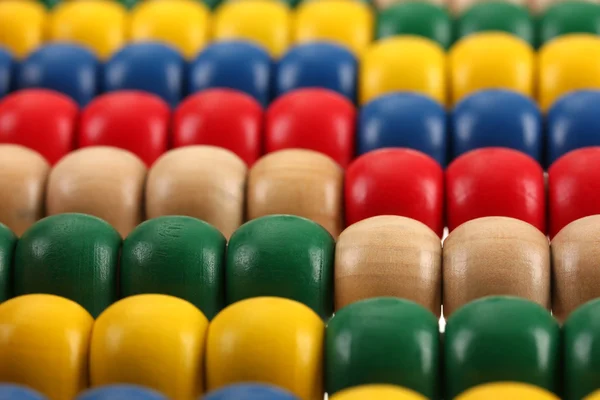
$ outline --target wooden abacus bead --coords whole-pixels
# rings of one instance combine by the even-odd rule
[[[535,400],[559,400],[559,398],[550,392],[534,385],[522,383],[501,382],[479,385],[462,393],[456,400],[501,400],[512,399]]]
[[[13,287],[13,283],[12,279],[13,275],[12,267],[13,263],[14,252],[17,242],[17,238],[13,232],[4,225],[0,223],[0,303],[9,299],[12,297]]]
[[[289,214],[308,218],[320,224],[336,238],[342,230],[342,206],[343,172],[336,162],[324,155],[310,150],[291,149],[278,151],[265,156],[261,159],[251,168],[248,180],[247,203],[247,216],[249,220],[268,215],[277,214]]]
[[[114,385],[109,385],[85,391],[75,399],[78,400],[167,400],[167,398],[160,393],[153,390],[135,385],[121,384],[116,384]]]
[[[270,385],[248,383],[246,384],[234,384],[212,392],[203,397],[204,400],[298,400],[298,398],[286,390]]]
[[[20,385],[10,384],[4,383],[0,385],[0,398],[7,400],[46,400],[46,397],[42,395],[36,391]]]
[[[330,399],[333,400],[363,400],[367,399],[390,400],[426,400],[427,398],[411,390],[394,385],[374,384],[372,385],[363,385],[347,389],[333,395]]]
[[[335,309],[339,310],[347,305],[363,299],[382,296],[392,296],[412,300],[424,306],[438,316],[441,312],[442,258],[441,242],[437,234],[421,222],[408,218],[397,216],[379,216],[366,219],[354,224],[344,230],[339,237],[336,245],[334,274],[335,282]]]
[[[548,309],[550,305],[550,251],[547,237],[532,225],[516,219],[505,217],[486,217],[469,221],[456,228],[445,240],[443,248],[443,297],[444,315],[449,316],[462,305],[482,297],[493,295],[511,295],[526,298]]]
[[[48,176],[50,169],[48,162],[38,153],[25,147],[17,145],[4,144],[0,146],[0,185],[1,189],[0,194],[0,222],[6,225],[19,236],[38,220],[44,216],[44,198]]]
[[[244,201],[247,172],[246,164],[235,154],[227,150],[210,146],[190,146],[169,151],[155,162],[148,175],[146,190],[146,211],[148,219],[166,215],[186,215],[206,221],[216,227],[227,239],[242,224],[244,216]]]
[[[114,304],[98,317],[94,325],[90,349],[90,378],[92,386],[100,386],[117,383],[126,383],[144,386],[157,390],[172,400],[195,400],[202,393],[204,385],[203,361],[208,320],[197,308],[187,301],[175,297],[164,295],[147,294],[128,297]]]
[[[137,156],[125,150],[111,147],[98,146],[86,148],[72,152],[56,164],[49,175],[46,205],[48,215],[53,215],[65,213],[83,213],[96,216],[108,222],[125,238],[143,219],[142,207],[144,187],[147,171],[145,165]]]
[[[21,384],[37,390],[52,400],[72,400],[77,394],[88,386],[88,368],[89,343],[94,320],[83,308],[73,301],[57,296],[41,294],[34,294],[14,298],[0,305],[0,362],[0,381]]]

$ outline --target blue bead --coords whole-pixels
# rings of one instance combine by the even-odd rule
[[[600,146],[600,91],[594,90],[586,90],[569,93],[556,101],[547,114],[546,126],[547,132],[547,159],[549,165],[563,155],[570,151],[584,147],[593,146]]]
[[[133,385],[122,384],[118,385],[111,385],[88,390],[78,396],[76,400],[168,400],[165,396],[153,390],[144,387]]]
[[[443,107],[433,99],[419,94],[404,92],[398,92],[376,98],[362,107],[359,114],[357,146],[359,155],[376,149],[394,147],[403,147],[418,150],[432,157],[442,166],[446,166],[447,150],[447,116]]]
[[[211,88],[229,88],[238,90],[249,94],[265,107],[270,101],[270,88],[272,61],[267,51],[260,47],[249,42],[239,41],[229,41],[227,42],[217,42],[210,45],[203,50],[196,59],[191,62],[190,71],[189,91],[192,93]]]
[[[208,393],[201,400],[298,400],[298,398],[292,394],[282,389],[272,386],[260,384],[239,384],[237,385],[233,385]]]
[[[296,46],[286,53],[279,62],[277,69],[275,83],[275,95],[279,96],[295,89],[310,87],[317,87],[326,88],[337,92],[354,102],[356,97],[358,63],[354,55],[348,50],[342,46],[327,42],[315,42]]]
[[[54,90],[69,96],[81,106],[87,105],[98,93],[100,64],[97,58],[91,50],[78,45],[66,43],[51,43],[39,48],[28,56],[20,65],[16,81],[17,89],[34,88],[42,88]]]
[[[536,103],[529,98],[518,93],[506,90],[484,90],[471,95],[462,100],[454,109],[451,116],[451,137],[452,157],[455,158],[471,150],[487,147],[502,147],[514,149],[527,154],[539,162],[543,162],[543,136],[542,115]]]
[[[10,384],[0,384],[0,400],[45,400],[45,397],[39,393],[31,389],[22,386]]]
[[[177,106],[184,97],[185,83],[187,71],[187,66],[184,58],[177,50],[163,43],[144,42],[142,43],[133,43],[126,46],[119,51],[106,63],[103,81],[104,90],[108,92],[122,90],[138,90],[148,92],[158,96],[173,107]]]
[[[0,99],[11,91],[12,78],[15,65],[13,59],[11,55],[6,49],[0,48]]]

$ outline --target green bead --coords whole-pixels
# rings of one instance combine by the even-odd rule
[[[525,7],[503,1],[501,2],[485,2],[474,5],[458,18],[456,25],[456,35],[457,39],[479,32],[490,31],[499,31],[509,33],[519,37],[533,46],[536,44],[535,29],[535,23],[530,13]]]
[[[563,328],[564,342],[563,352],[564,360],[564,400],[580,400],[596,390],[600,389],[600,299],[596,299],[585,304],[576,309],[566,320]]]
[[[448,48],[452,43],[452,24],[451,19],[448,13],[444,8],[425,2],[408,2],[396,4],[379,12],[378,17],[376,34],[378,39],[399,35],[418,35],[432,40],[438,43],[444,48]]]
[[[14,272],[14,287],[15,295],[42,293],[58,295],[75,301],[85,308],[95,318],[117,299],[117,269],[121,240],[119,233],[105,221],[92,216],[81,214],[60,214],[40,220],[24,233],[16,245]]]
[[[46,6],[46,8],[51,9],[60,3],[61,3],[62,0],[38,0],[38,1]]]
[[[317,223],[304,218],[288,215],[272,215],[253,220],[243,225],[232,235],[228,246],[226,272],[226,303],[230,304],[243,299],[264,296],[274,296],[292,299],[307,305],[323,318],[331,317],[333,309],[333,267],[335,242],[331,235]]]
[[[548,8],[539,21],[540,42],[542,44],[556,37],[573,33],[579,33],[600,34],[600,5],[584,1],[568,1],[558,3]]]
[[[128,9],[130,9],[134,7],[138,2],[138,0],[115,0],[117,1]]]
[[[6,301],[12,297],[12,289],[11,285],[12,279],[12,270],[13,256],[17,241],[17,236],[6,226],[0,223],[0,302]]]
[[[444,398],[451,399],[467,389],[483,383],[502,381],[520,382],[535,385],[553,392],[558,391],[559,373],[559,346],[560,338],[559,325],[549,312],[540,305],[521,298],[505,296],[494,296],[477,300],[462,307],[453,313],[447,321],[444,344],[445,355],[444,360],[445,394]]]
[[[199,308],[207,318],[211,319],[223,308],[224,294],[224,267],[226,244],[226,239],[218,230],[211,225],[195,218],[182,216],[165,216],[146,221],[137,227],[124,241],[121,262],[121,293],[123,297],[139,294],[154,293],[171,295],[187,300]]]
[[[209,9],[213,10],[217,8],[223,1],[224,0],[202,0],[202,1]]]
[[[414,302],[398,298],[380,297],[357,302],[343,308],[331,319],[326,328],[325,351],[326,391],[331,395],[346,388],[367,384],[392,384],[414,390],[431,399],[438,399],[440,342],[438,320],[430,311]]]

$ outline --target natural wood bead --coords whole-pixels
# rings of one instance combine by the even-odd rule
[[[341,168],[330,158],[318,152],[308,150],[292,149],[274,152],[263,157],[250,170],[248,182],[247,209],[248,220],[254,219],[262,216],[276,214],[289,214],[308,218],[320,224],[336,238],[342,230],[342,207],[343,173]]]
[[[335,277],[335,309],[339,310],[349,304],[368,298],[386,296],[400,297],[417,302],[439,316],[441,312],[442,258],[441,242],[437,234],[425,225],[415,220],[398,216],[377,216],[355,223],[343,231],[339,237],[336,248],[334,273]]]
[[[154,164],[149,173],[146,191],[146,209],[148,219],[166,215],[184,215],[198,218],[215,226],[227,239],[243,223],[244,213],[244,194],[247,172],[246,164],[231,151],[211,146],[188,146],[167,152]]]
[[[392,6],[399,3],[403,3],[411,0],[373,0],[373,3],[378,10],[383,10]],[[427,0],[426,2],[434,4],[441,6],[445,6],[446,0]]]
[[[125,238],[143,219],[142,207],[143,203],[143,190],[147,172],[145,165],[137,156],[125,150],[111,147],[98,146],[81,149],[71,153],[62,159],[52,170],[49,178],[47,198],[46,202],[48,215],[52,215],[72,212],[89,214],[104,220],[110,224]]]
[[[510,295],[526,298],[547,308],[550,308],[550,254],[548,238],[532,225],[516,219],[505,217],[486,217],[469,221],[456,228],[446,239],[443,246],[443,299],[444,315],[447,317],[464,304],[479,298],[492,295]]]
[[[552,265],[552,310],[556,318],[562,321],[566,319],[572,311],[588,301],[600,297],[600,214],[579,219],[565,226],[553,239],[551,243]]]
[[[0,222],[8,226],[18,236],[24,233],[31,225],[44,216],[44,198],[50,166],[42,156],[33,150],[17,145],[4,144],[0,146],[0,195]]]

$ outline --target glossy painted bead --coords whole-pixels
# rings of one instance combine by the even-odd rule
[[[97,319],[94,324],[90,348],[90,379],[92,387],[120,383],[136,384],[156,390],[172,400],[194,400],[202,393],[204,385],[204,364],[205,344],[208,322],[205,316],[192,304],[179,298],[156,294],[146,294],[129,297],[121,300],[104,311]]]
[[[78,396],[75,400],[166,400],[166,397],[156,391],[143,387],[134,385],[122,384],[118,384],[116,385],[109,385],[87,390]]]
[[[362,400],[366,399],[393,400],[425,400],[427,398],[414,391],[393,385],[377,384],[371,385],[363,385],[341,391],[332,396],[330,400]]]
[[[322,320],[307,306],[289,299],[270,297],[260,297],[241,301],[227,307],[212,320],[208,332],[206,357],[207,383],[206,387],[208,392],[236,383],[253,382],[276,385],[291,392],[302,400],[315,400],[323,398],[323,345],[325,329]]]
[[[71,400],[88,386],[88,361],[90,337],[94,321],[90,314],[75,302],[57,296],[42,294],[32,294],[11,299],[0,305],[0,347],[0,356],[3,361],[0,365],[0,381],[23,385],[37,391],[52,400]],[[26,396],[18,399],[27,400]],[[41,398],[34,395],[33,399]]]
[[[550,310],[551,271],[550,248],[546,236],[530,224],[512,218],[500,217],[487,217],[472,220],[461,225],[449,234],[444,242],[443,255],[443,297],[444,313],[447,317],[464,305],[479,298],[492,295],[509,295],[522,297],[539,304]]]
[[[403,147],[420,151],[435,159],[441,166],[445,166],[448,152],[447,123],[447,115],[443,106],[429,97],[414,93],[405,92],[403,93],[393,93],[381,96],[373,100],[361,107],[358,118],[357,147],[357,153],[361,155],[380,148]]]
[[[454,398],[466,390],[484,383],[497,382],[518,382],[531,384],[555,393],[559,387],[560,336],[559,325],[549,312],[539,305],[524,299],[515,297],[498,296],[484,298],[470,303],[457,311],[447,321],[444,340],[444,377],[446,398]]]
[[[487,147],[505,147],[520,151],[530,156],[541,164],[543,160],[544,132],[543,133],[542,115],[536,103],[531,99],[521,94],[512,91],[499,89],[491,89],[477,92],[465,98],[456,105],[451,114],[450,122],[452,158],[456,158],[472,150]]]
[[[62,214],[45,218],[35,224],[22,235],[16,247],[14,259],[14,294],[45,293],[58,295],[73,300],[85,308],[92,316],[96,317],[117,298],[117,266],[121,242],[121,238],[117,231],[104,221],[98,218],[82,214]]]
[[[326,373],[325,377],[327,393],[331,396],[344,389],[365,384],[392,384],[413,390],[429,398],[438,398],[439,389],[439,360],[440,344],[438,320],[434,315],[422,306],[407,300],[388,297],[380,297],[357,302],[339,310],[327,325],[325,344]]]
[[[345,210],[346,224],[350,225],[367,218],[380,215],[398,215],[414,219],[423,223],[435,232],[441,237],[443,230],[443,171],[441,167],[435,160],[420,152],[408,149],[383,149],[367,153],[356,159],[349,167],[346,173],[344,189],[345,197]]]
[[[9,93],[12,88],[13,77],[16,65],[10,52],[0,47],[0,99]]]
[[[208,393],[202,398],[205,400],[298,400],[298,398],[289,392],[275,386],[259,384],[246,383],[248,384],[236,384],[227,386]]]
[[[541,17],[539,24],[539,39],[542,44],[548,42],[557,37],[577,33],[587,33],[595,35],[600,34],[600,4],[584,1],[571,0],[567,2],[559,2],[553,5],[546,10]]]
[[[17,243],[17,238],[13,232],[4,224],[0,224],[0,302],[3,302],[11,298],[13,290],[12,285],[12,277],[13,273],[12,268],[12,260],[14,255],[14,251]],[[1,389],[0,391],[0,399],[1,397]]]
[[[398,3],[380,11],[377,16],[377,29],[376,34],[378,39],[401,35],[417,35],[431,40],[437,43],[445,49],[449,48],[453,41],[452,21],[446,9],[440,6],[426,2],[405,2]]]
[[[0,399],[5,400],[44,400],[46,399],[43,395],[36,391],[28,388],[24,386],[4,383],[5,384],[0,384]]]
[[[544,171],[534,159],[518,151],[506,148],[490,147],[470,151],[457,158],[447,167],[445,176],[447,224],[450,232],[462,224],[473,219],[490,216],[503,216],[519,219],[534,226],[542,232],[546,232],[546,205]]]
[[[497,383],[491,383],[479,385],[464,392],[455,399],[458,400],[503,400],[510,399],[543,400],[560,400],[557,396],[548,391],[533,385],[522,383],[501,382]]]
[[[176,107],[185,96],[185,83],[187,71],[187,66],[183,57],[176,49],[163,43],[153,42],[146,43],[133,43],[124,47],[110,58],[103,68],[103,91],[136,90],[151,93],[161,98],[172,107]]]
[[[280,96],[301,88],[313,88],[317,87],[332,90],[354,102],[356,98],[358,63],[357,59],[352,52],[341,45],[325,41],[300,44],[291,49],[278,61],[274,87],[275,96]]]
[[[440,239],[436,233],[422,223],[408,218],[396,216],[379,216],[366,219],[350,226],[343,231],[337,240],[335,253],[334,282],[335,309],[339,310],[357,301],[374,297],[391,296],[415,301],[428,309],[436,315],[440,315],[442,275],[442,251]]]
[[[231,304],[244,299],[263,296],[272,296],[288,298],[305,304],[324,319],[330,318],[333,311],[333,271],[335,240],[325,229],[314,222],[304,218],[288,215],[270,215],[247,222],[232,235],[228,244],[225,283],[226,303]]]
[[[251,42],[241,41],[228,41],[224,42],[216,42],[206,47],[190,64],[188,88],[189,94],[213,88],[226,88],[241,91],[251,96],[263,106],[267,106],[271,98],[271,82],[273,78],[272,61],[268,52],[258,45]]]
[[[4,47],[18,59],[25,57],[42,44],[45,34],[45,27],[47,20],[46,10],[43,6],[37,2],[32,2],[17,0],[5,0],[0,2],[0,47]]]

